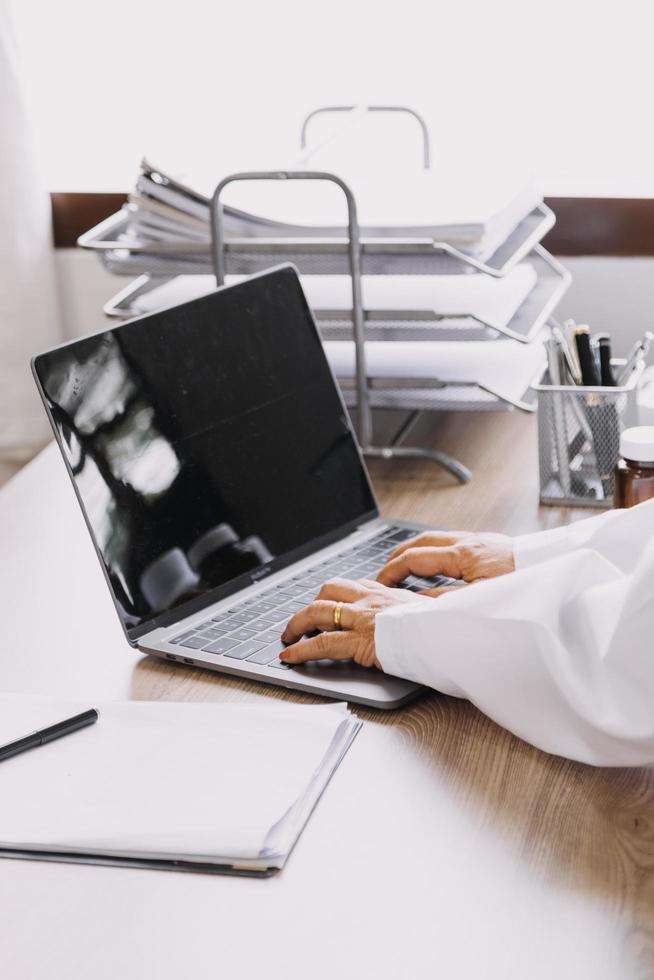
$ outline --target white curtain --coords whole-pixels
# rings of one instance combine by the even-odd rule
[[[23,91],[21,87],[19,65],[7,0],[0,0],[0,461],[21,461],[29,458],[49,439],[49,429],[30,371],[30,356],[60,341],[60,318],[51,235],[51,218],[49,197],[39,180]]]

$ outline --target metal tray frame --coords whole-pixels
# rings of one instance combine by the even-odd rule
[[[505,337],[529,344],[548,320],[570,282],[570,275],[539,243],[555,221],[554,213],[543,203],[536,207],[491,254],[474,256],[449,242],[423,237],[361,236],[354,195],[346,183],[333,173],[301,170],[297,171],[257,171],[228,175],[217,185],[210,202],[211,243],[184,240],[164,242],[128,237],[129,217],[124,211],[112,216],[80,237],[79,246],[98,252],[106,267],[116,274],[140,276],[104,306],[109,316],[130,316],[132,301],[179,275],[215,273],[219,285],[228,273],[249,275],[285,261],[293,263],[301,274],[348,274],[352,285],[352,312],[317,311],[316,317],[326,339],[354,338],[356,353],[355,379],[339,379],[348,406],[357,408],[357,434],[363,451],[367,456],[429,458],[444,466],[463,483],[472,475],[461,463],[440,451],[400,445],[422,410],[536,410],[531,388],[517,401],[508,400],[476,382],[444,384],[433,379],[378,379],[367,376],[365,340],[378,336],[387,339],[424,339],[428,329],[435,340],[439,321],[459,318],[433,311],[362,310],[361,275],[442,274],[484,274],[500,279],[527,256],[540,265],[542,275],[507,327],[499,328],[476,317],[460,316],[475,323],[488,338]],[[238,213],[240,223],[252,221],[253,235],[226,234],[225,213],[230,217],[232,210],[221,205],[221,193],[230,182],[249,180],[325,180],[336,184],[345,196],[348,210],[347,238],[339,234],[304,235],[275,233],[274,222],[264,234],[255,218]],[[423,118],[405,106],[326,106],[309,113],[302,126],[301,143],[304,150],[309,120],[323,112],[406,112],[415,117],[423,133],[423,166],[430,166],[429,134]],[[396,409],[410,414],[387,446],[373,444],[372,408]]]
[[[230,248],[234,243],[226,240],[221,196],[225,188],[234,182],[260,181],[321,180],[335,183],[345,195],[348,211],[347,264],[352,286],[352,334],[355,345],[355,377],[358,439],[364,455],[385,458],[418,456],[432,459],[447,469],[462,482],[468,482],[471,472],[457,460],[439,450],[427,450],[397,445],[407,434],[412,424],[411,418],[422,409],[413,407],[406,389],[397,387],[394,400],[398,409],[404,408],[412,413],[408,423],[403,425],[389,445],[377,446],[373,444],[372,406],[365,352],[365,324],[362,300],[361,280],[363,263],[363,248],[360,237],[355,197],[347,184],[338,176],[326,172],[302,171],[254,171],[229,175],[219,182],[212,197],[211,206],[212,252],[217,285],[223,285],[228,268]],[[273,256],[276,261],[291,259],[288,250],[282,249],[279,253],[270,251],[268,266]],[[414,389],[428,390],[434,384],[416,379]],[[524,402],[516,402],[511,405],[532,412],[533,406]],[[329,243],[329,252],[333,254],[334,240]],[[316,249],[317,254],[325,254],[324,243],[323,250]],[[471,381],[471,387],[482,388]],[[426,398],[427,406],[432,399]]]
[[[526,344],[532,342],[552,314],[571,282],[570,273],[539,244],[526,258],[536,268],[538,280],[506,326],[494,324],[470,313],[438,313],[435,309],[415,310],[363,310],[366,340],[398,341],[491,340],[506,337]],[[144,312],[133,301],[178,277],[142,275],[120,291],[102,307],[108,317],[125,318],[140,315]],[[350,310],[313,309],[323,340],[344,340],[352,337],[352,315]],[[461,326],[442,327],[443,322],[457,321]]]
[[[470,254],[450,243],[425,237],[359,237],[362,274],[371,275],[421,274],[425,275],[483,273],[497,278],[504,277],[537,246],[555,222],[554,212],[544,203],[537,206],[493,253],[484,259]],[[99,252],[111,272],[126,275],[153,274],[160,277],[211,272],[216,262],[207,243],[183,240],[162,242],[132,239],[127,236],[129,216],[119,211],[79,237],[80,247]],[[251,275],[281,261],[293,262],[303,274],[325,274],[327,261],[331,264],[330,273],[349,274],[349,239],[339,236],[264,236],[225,237],[223,245],[228,273]],[[266,173],[265,179],[309,179],[320,175],[324,180],[336,177],[316,171],[278,171]],[[264,179],[253,173],[230,176],[239,179]]]
[[[519,399],[510,399],[491,388],[474,381],[441,382],[434,378],[416,379],[380,377],[369,377],[369,400],[372,408],[415,412],[417,414],[423,411],[509,411],[518,410],[528,413],[536,412],[536,394],[529,384]],[[356,406],[355,391],[352,378],[337,378],[347,406]]]
[[[439,313],[434,310],[364,310],[365,338],[371,341],[388,341],[493,340],[504,337],[528,344],[536,337],[553,312],[571,283],[570,273],[541,246],[537,245],[526,258],[536,267],[537,281],[506,326],[494,324],[470,313]],[[352,333],[352,319],[350,311],[321,309],[315,309],[314,314],[324,340],[349,340]],[[451,325],[453,321],[461,326]],[[444,320],[448,325],[443,328]]]

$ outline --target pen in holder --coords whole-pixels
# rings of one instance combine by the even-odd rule
[[[604,508],[613,506],[614,470],[619,457],[619,439],[623,429],[638,424],[637,388],[644,366],[641,360],[634,368],[626,382],[618,387],[571,385],[552,385],[548,368],[532,386],[538,396],[538,431],[540,486],[540,501],[545,504],[582,506]],[[614,358],[611,362],[616,374],[626,361]]]

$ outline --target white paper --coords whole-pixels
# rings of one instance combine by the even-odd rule
[[[542,195],[526,175],[503,164],[492,172],[487,163],[481,172],[476,160],[467,165],[458,161],[448,168],[442,163],[434,170],[392,169],[381,167],[365,168],[350,164],[335,171],[348,185],[355,196],[358,222],[363,237],[415,237],[449,242],[471,255],[488,257],[542,201]],[[324,235],[345,233],[347,222],[346,197],[334,181],[306,180],[234,182],[225,188],[222,199],[228,209],[225,214],[225,230],[228,237],[282,235]],[[182,176],[181,190],[138,176],[136,194],[142,193],[207,222],[209,218],[209,200],[215,188],[215,173],[203,178]],[[185,237],[182,225],[178,236]]]
[[[279,704],[267,706],[133,702],[96,705],[63,702],[58,700],[2,694],[0,698],[0,745],[93,706],[101,712],[97,724],[0,763],[0,845],[18,848],[188,860],[257,859],[271,830],[304,795],[333,748],[334,737],[348,712],[344,705],[302,706]]]
[[[486,275],[386,276],[362,276],[363,306],[368,311],[389,310],[427,311],[445,315],[467,314],[476,316],[494,326],[505,327],[536,284],[537,276],[534,268],[528,262],[516,266],[506,277],[494,278]],[[302,285],[312,310],[352,310],[351,278],[347,276],[301,276]]]
[[[499,223],[507,235],[542,199],[540,192],[522,175],[505,172],[486,177],[478,168],[447,173],[441,169],[405,172],[350,169],[341,173],[353,192],[356,200],[358,221],[361,228],[375,234],[398,234],[431,236],[462,244],[478,243],[487,235],[497,235]],[[237,182],[226,187],[222,197],[224,204],[261,219],[305,228],[337,228],[345,226],[347,213],[343,193],[335,184],[324,180]],[[191,186],[197,187],[199,182],[193,180]]]
[[[429,311],[442,315],[466,314],[476,316],[493,326],[506,327],[536,284],[537,278],[534,266],[523,262],[504,277],[498,278],[482,275],[396,276],[362,276],[362,291],[365,310],[385,310]],[[214,291],[216,287],[214,276],[180,276],[135,300],[135,308],[144,313],[187,301]],[[310,306],[316,311],[325,310],[348,311],[352,308],[351,281],[349,276],[301,276],[301,282]],[[244,276],[226,276],[226,284],[231,285],[244,280]]]
[[[448,382],[477,382],[507,400],[520,399],[537,374],[544,361],[543,343],[537,339],[529,344],[518,344],[512,340],[453,342],[410,342],[374,341],[366,343],[366,370],[369,377],[414,378],[428,378]],[[324,348],[333,371],[337,378],[354,377],[355,358],[354,344],[349,341],[325,342]]]

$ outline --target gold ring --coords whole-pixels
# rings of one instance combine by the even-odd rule
[[[343,602],[337,602],[334,607],[333,614],[333,622],[335,630],[342,630],[341,621],[341,617]]]

